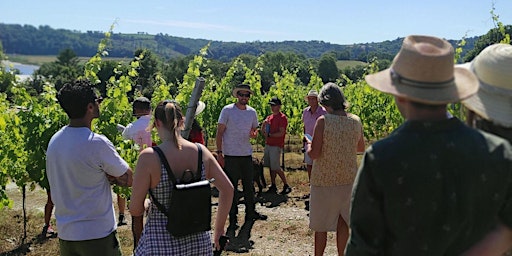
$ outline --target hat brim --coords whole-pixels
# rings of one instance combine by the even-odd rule
[[[483,118],[492,121],[492,122],[505,127],[512,127],[512,101],[510,95],[501,94],[496,92],[492,92],[484,89],[482,87],[488,88],[492,86],[485,83],[479,80],[480,84],[481,84],[477,93],[461,102],[465,107],[471,110]],[[471,68],[471,63],[466,63],[458,66],[470,70]]]
[[[436,89],[415,87],[398,83],[394,84],[392,80],[390,72],[391,68],[386,69],[380,72],[366,76],[365,79],[370,86],[382,92],[387,93],[421,103],[435,105],[440,105],[449,103],[458,102],[475,94],[478,89],[478,80],[469,70],[455,66],[454,71],[454,85],[443,88]]]
[[[304,97],[304,100],[307,101],[309,97],[319,98],[318,97],[318,95],[308,95]]]
[[[253,91],[249,89],[239,88],[235,88],[232,92],[232,96],[235,97],[237,97],[237,93],[240,91],[246,91],[253,95],[254,95],[254,92]]]
[[[464,106],[473,111],[477,114],[483,118],[491,121],[497,124],[508,128],[512,128],[512,106],[510,96],[499,94],[493,94],[484,90],[480,89],[476,94],[469,98],[463,101]]]
[[[196,116],[203,112],[205,108],[206,107],[204,102],[200,101],[198,101],[198,105],[195,112],[195,116]]]

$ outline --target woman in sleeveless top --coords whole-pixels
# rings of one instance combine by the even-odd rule
[[[328,83],[323,86],[319,95],[319,101],[328,113],[317,119],[312,140],[307,142],[312,144],[307,153],[313,160],[313,164],[310,181],[311,188],[310,199],[310,228],[315,231],[314,240],[315,255],[323,255],[326,245],[328,231],[336,231],[338,254],[342,256],[348,239],[348,226],[351,190],[357,171],[357,152],[364,152],[364,141],[361,122],[358,116],[346,112],[347,103],[343,94],[339,87],[333,83]]]
[[[167,217],[151,202],[146,222],[143,228],[144,202],[150,188],[156,199],[168,209],[170,192],[172,188],[165,168],[153,148],[149,147],[145,149],[140,153],[136,168],[133,185],[133,191],[131,196],[130,211],[132,215],[135,255],[212,255],[213,251],[210,231],[199,232],[181,237],[174,237],[166,230]],[[233,187],[229,180],[207,148],[201,145],[203,154],[201,170],[197,170],[198,156],[198,150],[197,146],[181,137],[181,133],[184,123],[184,116],[178,104],[173,101],[163,101],[158,104],[154,111],[154,121],[153,126],[157,131],[162,143],[158,145],[166,157],[175,177],[182,177],[183,172],[188,169],[209,179],[214,178],[214,185],[219,189],[219,204],[213,230],[213,241],[216,249],[220,249],[219,238],[226,233],[224,228],[233,195]]]

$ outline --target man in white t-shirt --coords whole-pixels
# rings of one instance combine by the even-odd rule
[[[218,157],[218,161],[224,168],[231,182],[236,189],[239,178],[242,182],[245,205],[245,220],[264,220],[268,217],[257,213],[255,209],[255,198],[253,182],[252,146],[250,142],[250,138],[256,138],[258,131],[258,121],[257,114],[254,108],[248,106],[248,102],[252,93],[249,85],[241,84],[236,86],[232,92],[232,95],[237,98],[237,102],[225,106],[222,110],[219,117],[216,138],[216,144]],[[233,200],[232,206],[229,215],[230,224],[228,228],[228,235],[233,234],[237,227],[238,200]]]
[[[125,139],[130,139],[134,141],[138,146],[141,152],[144,148],[152,146],[151,132],[148,129],[151,119],[151,103],[149,99],[145,97],[137,97],[132,104],[133,108],[133,114],[137,119],[122,129],[122,137]],[[126,199],[118,194],[117,193],[118,212],[119,210],[118,222],[118,226],[126,225],[124,212],[126,207]]]
[[[60,249],[60,255],[120,255],[121,251],[116,233],[116,223],[111,191],[111,184],[127,187],[132,185],[132,171],[126,162],[117,153],[113,144],[105,136],[91,132],[91,123],[93,119],[99,117],[99,106],[102,99],[97,96],[92,85],[87,80],[77,80],[71,83],[66,83],[59,92],[57,96],[59,103],[69,117],[69,123],[52,136],[47,149],[46,169],[51,190],[51,195],[54,202]]]
[[[128,139],[132,139],[140,148],[141,151],[143,148],[152,146],[151,132],[147,129],[150,123],[151,119],[151,103],[149,99],[145,97],[139,97],[134,100],[133,105],[133,114],[137,119],[137,120],[127,125],[124,129],[122,133],[123,138]]]

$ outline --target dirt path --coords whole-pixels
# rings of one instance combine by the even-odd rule
[[[257,221],[253,224],[250,235],[250,240],[254,243],[249,251],[244,253],[228,252],[224,252],[223,255],[287,255],[313,255],[313,233],[308,227],[309,222],[308,213],[304,208],[304,200],[299,193],[293,192],[287,196],[267,194],[263,193],[259,200],[260,201],[256,206],[257,211],[268,216],[266,221]],[[27,190],[26,195],[26,204],[29,211],[34,210],[43,213],[44,206],[46,202],[46,192],[38,186],[32,191]],[[22,210],[22,193],[14,183],[8,183],[7,188],[8,197],[14,201],[13,210]],[[327,247],[324,255],[337,255],[334,241],[335,237],[335,233],[329,233]],[[239,225],[243,225],[244,209],[243,204],[239,204]],[[120,227],[118,231],[129,233],[131,218],[127,215],[128,225]],[[114,205],[116,201],[116,197],[113,192]],[[129,210],[125,213],[129,216]]]

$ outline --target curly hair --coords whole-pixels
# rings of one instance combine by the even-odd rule
[[[78,79],[67,83],[58,91],[57,98],[60,105],[64,110],[70,119],[81,118],[85,116],[87,109],[87,105],[90,103],[94,103],[98,98],[98,97],[92,84],[87,80]]]

